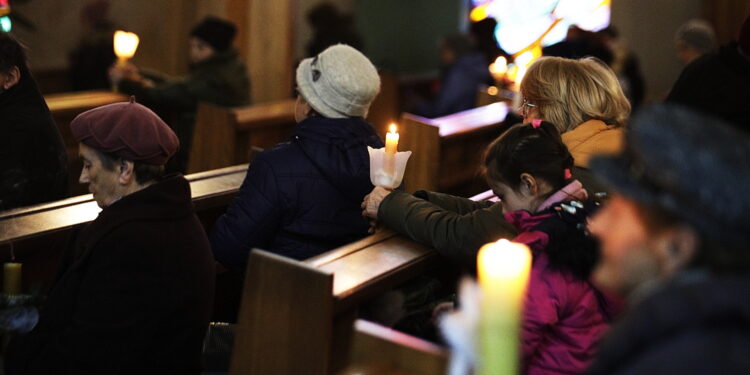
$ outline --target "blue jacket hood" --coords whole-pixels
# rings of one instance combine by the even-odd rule
[[[361,201],[362,191],[368,191],[372,189],[369,179],[369,157],[365,147],[380,148],[384,146],[382,141],[375,132],[374,127],[360,117],[333,119],[315,116],[308,118],[297,125],[294,135],[294,141],[327,180],[339,190],[348,199],[355,201]],[[368,173],[366,178],[362,178],[364,173]]]

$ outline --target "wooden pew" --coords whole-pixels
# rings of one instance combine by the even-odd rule
[[[506,89],[502,89],[496,86],[482,86],[478,91],[476,101],[476,106],[479,107],[491,104],[498,102],[506,102],[509,104],[511,104],[517,94],[512,91]]]
[[[436,251],[413,242],[389,230],[383,230],[369,237],[302,262],[258,250],[252,252],[249,259],[230,370],[230,374],[333,374],[346,366],[358,306],[394,287],[423,273],[440,261]]]
[[[74,92],[45,95],[45,100],[48,106],[62,136],[65,146],[68,158],[69,180],[69,186],[73,195],[83,194],[87,192],[78,185],[78,177],[80,173],[82,164],[78,156],[78,144],[73,138],[70,129],[70,123],[78,114],[94,108],[100,106],[128,100],[128,96],[124,94],[108,91],[84,91],[80,92]]]
[[[271,147],[276,144],[289,138],[296,123],[294,118],[295,98],[280,101],[260,104],[237,108],[225,108],[206,103],[199,103],[196,118],[195,128],[188,163],[188,173],[192,173],[224,167],[241,163],[246,163],[250,160],[248,153],[253,146],[262,149]]]
[[[438,118],[430,119],[406,113],[401,116],[400,127],[400,150],[409,150],[413,152],[408,163],[404,178],[404,187],[406,191],[411,192],[422,189],[444,192],[467,196],[475,194],[486,189],[486,185],[480,173],[481,158],[485,147],[504,131],[502,124],[508,112],[508,104],[500,102]]]
[[[356,320],[354,327],[354,334],[350,357],[352,363],[338,375],[366,375],[387,374],[410,375],[442,375],[446,373],[448,366],[448,354],[447,350],[434,344],[374,323],[363,320]]]
[[[0,262],[11,261],[11,251],[15,254],[16,261],[23,263],[23,290],[28,291],[32,283],[38,283],[45,289],[49,286],[56,272],[60,258],[69,241],[75,237],[75,232],[83,225],[95,219],[101,209],[97,205],[90,194],[50,203],[0,212]],[[218,216],[225,212],[226,207],[236,194],[246,174],[247,165],[240,165],[227,168],[190,175],[186,177],[190,182],[193,201],[200,219],[206,229],[210,227]]]

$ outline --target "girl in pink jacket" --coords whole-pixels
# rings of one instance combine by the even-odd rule
[[[527,244],[532,251],[533,261],[522,325],[522,368],[524,374],[583,374],[594,354],[599,340],[607,329],[614,312],[619,309],[619,302],[601,292],[589,282],[589,276],[597,258],[597,245],[585,232],[586,218],[596,206],[588,200],[588,193],[571,174],[573,160],[553,124],[536,120],[529,124],[520,124],[511,128],[488,147],[484,163],[489,184],[501,202],[505,219],[516,227],[519,234],[511,240]]]

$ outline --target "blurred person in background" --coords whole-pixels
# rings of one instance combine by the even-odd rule
[[[747,101],[750,96],[750,14],[745,20],[739,31],[737,41],[732,41],[720,47],[718,51],[710,53],[698,59],[685,68],[677,80],[667,98],[667,102],[680,103],[689,107],[712,114],[736,125],[745,131],[750,131],[750,106]]]
[[[708,22],[698,19],[693,19],[680,26],[675,35],[675,45],[677,53],[677,57],[684,65],[688,65],[696,59],[715,50],[716,46],[716,39],[714,30]]]
[[[61,135],[41,94],[34,79],[29,71],[25,49],[16,39],[9,34],[0,32],[0,211],[60,199],[67,197],[68,187],[67,154]]]
[[[245,66],[232,44],[236,34],[235,24],[213,17],[207,17],[195,26],[190,33],[189,45],[190,71],[188,76],[176,79],[169,79],[157,73],[142,72],[132,64],[110,67],[110,79],[114,82],[119,82],[120,91],[135,95],[141,103],[160,112],[165,111],[172,114],[169,124],[175,131],[180,140],[181,147],[175,159],[175,165],[167,168],[171,170],[186,171],[189,153],[191,147],[198,101],[226,107],[247,105],[251,103],[250,83]]]

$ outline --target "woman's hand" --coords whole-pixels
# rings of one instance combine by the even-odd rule
[[[365,197],[361,205],[362,210],[362,215],[368,218],[373,219],[377,219],[378,212],[380,205],[382,201],[386,196],[392,192],[392,191],[378,186],[373,189],[370,194]]]

